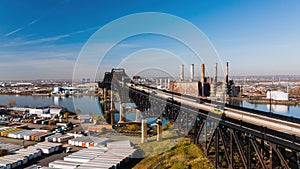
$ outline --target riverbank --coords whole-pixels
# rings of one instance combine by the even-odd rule
[[[52,97],[50,96],[61,97],[76,96],[99,96],[99,94],[97,93],[87,93],[73,94],[63,95],[57,94],[45,93],[41,94],[37,93],[18,93],[4,92],[0,92],[0,95],[5,95],[20,96],[47,96]]]
[[[252,104],[269,104],[280,105],[295,106],[300,104],[300,101],[296,100],[292,100],[284,101],[278,100],[262,99],[253,99],[245,98],[241,98],[242,101],[245,101]]]

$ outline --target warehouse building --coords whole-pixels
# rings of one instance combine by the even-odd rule
[[[289,99],[289,94],[282,91],[267,91],[267,93],[266,98],[269,99],[281,101],[288,101]]]

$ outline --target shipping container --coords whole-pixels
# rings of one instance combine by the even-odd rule
[[[59,160],[49,163],[49,167],[52,168],[57,168],[70,169],[74,169],[76,168],[81,164],[77,162],[67,162],[62,160]]]

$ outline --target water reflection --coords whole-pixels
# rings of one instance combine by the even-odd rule
[[[98,114],[102,113],[100,107],[98,97],[90,96],[74,96],[68,97],[50,96],[52,97],[46,96],[28,96],[6,95],[0,95],[0,105],[7,105],[8,100],[16,100],[16,105],[21,107],[26,106],[36,107],[34,106],[45,106],[54,105],[66,107],[68,109],[75,112],[76,109],[80,109],[81,113],[87,113]],[[276,105],[272,105],[272,112],[275,113],[300,118],[300,107],[298,106]],[[269,112],[270,110],[270,105],[266,104],[252,104],[245,101],[239,102],[235,100],[233,104],[264,111]],[[127,120],[131,120],[135,119],[135,112],[130,112],[127,116]],[[119,114],[115,114],[115,120],[118,120]],[[116,109],[120,109],[118,103],[116,103]],[[131,104],[126,106],[132,106]]]
[[[271,111],[274,112],[286,114],[288,113],[289,106],[285,105],[271,105]],[[267,105],[267,108],[270,109],[270,105]]]
[[[281,105],[277,105],[273,104],[272,106],[271,104],[271,111],[274,113],[283,115],[288,116],[292,116],[298,118],[300,118],[300,107],[298,106],[293,106]],[[253,108],[254,109],[269,112],[270,110],[270,105],[268,104],[252,104],[245,101],[243,101],[243,107]]]

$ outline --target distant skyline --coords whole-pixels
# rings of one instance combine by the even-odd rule
[[[300,40],[300,1],[266,0],[240,1],[236,0],[228,1],[221,0],[191,1],[168,0],[164,1],[124,1],[120,0],[102,1],[93,0],[89,1],[77,0],[29,0],[25,1],[17,0],[2,0],[0,4],[0,81],[10,80],[49,79],[71,79],[75,62],[81,49],[90,36],[107,23],[124,16],[131,14],[143,12],[159,12],[171,14],[183,18],[197,26],[210,40],[216,49],[223,63],[230,61],[230,75],[234,76],[265,75],[300,75]],[[163,41],[156,37],[142,38],[134,37],[121,43],[112,53],[114,58],[122,58],[124,53],[128,53],[148,47],[159,47],[167,49],[173,48],[183,55],[182,50],[168,41]],[[174,74],[178,74],[179,65],[169,65],[174,67]],[[201,63],[194,63],[197,71]]]

